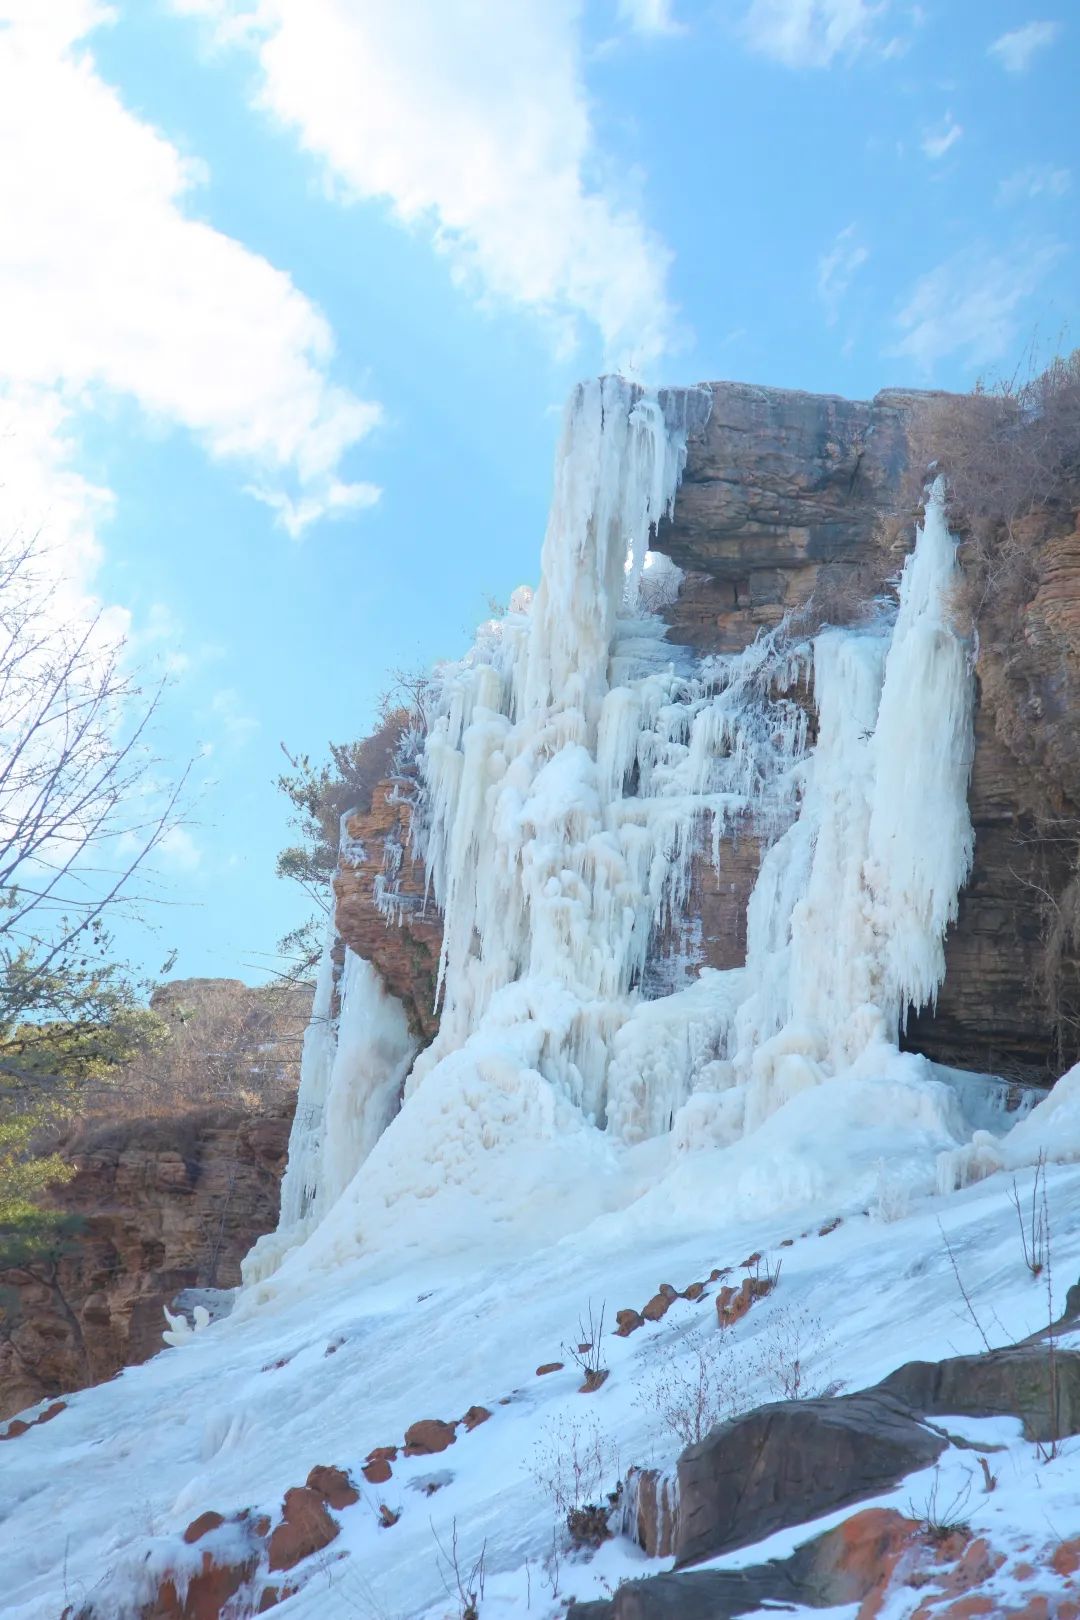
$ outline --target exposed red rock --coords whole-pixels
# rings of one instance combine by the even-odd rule
[[[213,1510],[206,1510],[189,1524],[184,1533],[184,1541],[189,1544],[193,1544],[210,1532],[218,1528],[226,1522],[223,1515]]]
[[[424,1419],[411,1425],[405,1435],[405,1456],[438,1454],[448,1448],[456,1440],[455,1425],[438,1419]]]
[[[198,1286],[232,1287],[239,1282],[239,1262],[258,1237],[275,1225],[291,1120],[291,1104],[265,1116],[232,1107],[205,1108],[160,1119],[135,1119],[81,1126],[61,1149],[76,1171],[72,1180],[49,1195],[49,1202],[81,1223],[58,1262],[32,1263],[0,1273],[11,1329],[8,1341],[0,1342],[0,1417],[19,1411],[40,1399],[106,1380],[126,1365],[143,1361],[163,1348],[164,1309],[182,1288]]]
[[[401,1001],[413,1032],[426,1043],[438,1028],[435,993],[442,926],[433,902],[426,899],[426,874],[410,848],[410,809],[391,780],[375,786],[370,810],[355,812],[345,820],[346,839],[334,885],[336,902],[335,919],[339,936],[354,952],[372,962],[389,991]],[[389,917],[376,898],[389,886],[396,897],[396,916]]]
[[[334,1466],[318,1465],[310,1471],[306,1481],[306,1486],[323,1497],[330,1507],[338,1511],[354,1504],[359,1500],[359,1494],[346,1471]]]
[[[316,1491],[306,1486],[292,1488],[285,1493],[281,1521],[271,1533],[268,1544],[269,1568],[272,1572],[291,1569],[304,1559],[328,1546],[340,1534],[340,1527],[330,1514],[323,1497]]]
[[[775,1285],[775,1279],[769,1276],[745,1277],[739,1286],[726,1285],[719,1290],[716,1296],[716,1307],[718,1320],[721,1327],[730,1327],[743,1318],[756,1301],[768,1295]]]
[[[489,1420],[492,1414],[487,1408],[479,1405],[473,1405],[467,1411],[461,1421],[467,1432],[471,1432],[480,1425]]]

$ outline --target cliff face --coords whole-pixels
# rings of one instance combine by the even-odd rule
[[[1073,515],[1032,535],[1032,568],[1025,600],[1005,611],[989,600],[980,618],[976,669],[979,697],[970,803],[976,834],[975,865],[946,946],[947,974],[936,1009],[925,1009],[909,1026],[908,1043],[942,1062],[1047,1081],[1080,1052],[1076,1026],[1053,1018],[1044,983],[1046,941],[1068,879],[1075,837],[1065,833],[1080,798],[1080,744],[1073,717],[1080,697],[1080,539]],[[890,389],[868,403],[736,384],[715,384],[711,418],[690,440],[687,467],[671,523],[662,525],[656,545],[689,573],[680,599],[671,611],[671,639],[711,651],[736,652],[791,611],[808,634],[824,623],[847,623],[895,576],[911,539],[914,510],[901,510],[912,426],[928,395]],[[742,913],[756,874],[760,849],[747,838],[725,850],[719,879],[701,860],[695,898],[704,960],[724,968],[741,959],[743,944],[731,920]],[[1063,973],[1067,986],[1077,979],[1073,947],[1065,940]]]
[[[347,816],[339,869],[334,881],[336,926],[341,942],[375,965],[388,989],[403,1003],[413,1033],[426,1044],[438,1027],[435,993],[441,938],[441,919],[433,903],[425,901],[426,881],[423,863],[415,859],[410,847],[410,809],[390,781],[383,781],[373,791],[371,809]]]
[[[145,1360],[162,1348],[163,1311],[180,1290],[191,1287],[232,1287],[240,1282],[239,1263],[257,1237],[274,1226],[291,1122],[291,1104],[264,1115],[222,1107],[163,1118],[83,1126],[60,1150],[76,1171],[72,1180],[52,1194],[50,1203],[75,1220],[57,1260],[39,1260],[0,1273],[0,1416],[7,1416],[36,1401],[108,1379],[125,1366]]]

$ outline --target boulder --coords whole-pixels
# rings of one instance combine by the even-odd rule
[[[865,1603],[886,1589],[901,1557],[919,1540],[919,1526],[893,1510],[874,1508],[859,1513],[841,1525],[797,1549],[790,1557],[736,1570],[671,1573],[624,1584],[609,1602],[571,1604],[566,1620],[731,1620],[775,1607],[820,1609]],[[877,1614],[877,1607],[860,1609],[860,1614]]]
[[[897,1398],[871,1391],[843,1396],[771,1403],[720,1425],[701,1442],[685,1451],[678,1461],[679,1511],[675,1550],[677,1567],[693,1563],[758,1541],[780,1529],[802,1523],[894,1487],[909,1473],[932,1465],[946,1447],[946,1438],[927,1429]]]
[[[268,1546],[270,1572],[289,1569],[330,1544],[339,1534],[340,1528],[329,1512],[323,1497],[316,1491],[306,1486],[290,1489],[285,1494],[282,1519],[270,1535]]]
[[[913,1362],[904,1365],[877,1386],[878,1391],[905,1403],[911,1410],[928,1415],[985,1416],[1011,1415],[1021,1419],[1027,1440],[1045,1442],[1080,1433],[1080,1353],[1037,1341],[980,1354],[955,1357],[937,1363]]]
[[[319,1465],[310,1470],[305,1486],[315,1491],[334,1509],[339,1511],[356,1503],[359,1499],[359,1494],[346,1471],[334,1466]]]
[[[617,1326],[615,1332],[617,1336],[626,1337],[641,1327],[644,1321],[643,1315],[633,1308],[626,1308],[617,1311],[616,1318]]]
[[[411,1425],[405,1435],[405,1456],[412,1456],[437,1454],[448,1448],[456,1440],[455,1425],[438,1419],[424,1419]]]

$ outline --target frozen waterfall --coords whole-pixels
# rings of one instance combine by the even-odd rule
[[[566,415],[537,592],[518,591],[506,616],[483,627],[466,658],[441,670],[413,830],[444,925],[439,977],[441,1024],[434,1042],[416,1058],[403,1016],[367,964],[346,960],[341,1014],[331,1016],[331,967],[324,965],[283,1199],[282,1228],[250,1257],[248,1280],[266,1277],[289,1247],[314,1232],[308,1257],[409,1238],[407,1213],[439,1204],[439,1232],[467,1231],[477,1201],[504,1224],[525,1204],[555,1232],[632,1196],[618,1180],[635,1144],[664,1140],[669,1161],[745,1140],[812,1087],[880,1084],[935,1151],[967,1139],[956,1098],[926,1061],[898,1051],[907,1009],[932,1002],[944,974],[944,936],[973,855],[966,789],[973,751],[970,652],[950,621],[949,602],[957,564],[938,485],[900,579],[898,608],[857,629],[827,629],[805,642],[786,623],[734,656],[696,657],[667,643],[664,623],[651,610],[649,539],[674,504],[690,430],[708,417],[708,390],[656,396],[613,376],[576,389]],[[685,923],[693,861],[709,858],[721,873],[731,833],[750,827],[767,847],[749,906],[747,965],[730,973],[697,968]],[[662,949],[670,955],[663,996],[651,971]],[[809,690],[817,717],[815,746],[808,747]]]

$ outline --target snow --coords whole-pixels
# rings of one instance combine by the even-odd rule
[[[420,1416],[456,1417],[478,1401],[494,1416],[436,1458],[401,1459],[390,1482],[341,1515],[342,1534],[315,1564],[305,1589],[281,1608],[282,1620],[457,1614],[445,1593],[433,1530],[447,1546],[456,1520],[464,1559],[476,1559],[485,1541],[490,1616],[555,1613],[543,1573],[558,1520],[548,1493],[534,1478],[538,1456],[559,1427],[596,1421],[610,1462],[605,1490],[633,1463],[668,1467],[682,1444],[661,1422],[649,1393],[659,1372],[693,1365],[694,1343],[717,1337],[712,1301],[677,1301],[665,1318],[624,1340],[609,1335],[614,1309],[644,1304],[662,1280],[683,1287],[762,1249],[770,1267],[783,1260],[779,1286],[728,1335],[747,1401],[775,1396],[767,1371],[756,1370],[776,1312],[820,1321],[821,1374],[855,1389],[878,1379],[905,1359],[975,1351],[980,1342],[959,1295],[938,1224],[943,1228],[975,1307],[998,1343],[1037,1329],[1047,1321],[1045,1289],[1026,1272],[1006,1182],[999,1176],[947,1196],[919,1197],[910,1214],[883,1227],[873,1214],[854,1213],[825,1237],[816,1230],[837,1212],[829,1201],[747,1221],[726,1206],[727,1188],[714,1182],[707,1201],[638,1226],[614,1216],[548,1241],[539,1220],[532,1253],[511,1259],[475,1246],[453,1260],[389,1251],[359,1256],[258,1311],[213,1324],[182,1346],[92,1391],[74,1395],[59,1418],[0,1447],[4,1502],[5,1620],[55,1620],[67,1600],[94,1594],[101,1615],[125,1620],[135,1595],[181,1556],[183,1527],[203,1509],[277,1511],[282,1493],[322,1462],[358,1469],[371,1447],[395,1441]],[[1080,1533],[1080,1441],[1067,1442],[1062,1457],[1044,1467],[1026,1441],[995,1433],[1010,1449],[992,1459],[999,1490],[968,1510],[977,1529],[1047,1538],[1044,1508],[1060,1537]],[[1049,1169],[1056,1305],[1080,1270],[1080,1167]],[[611,1376],[596,1395],[580,1396],[575,1370],[536,1378],[537,1365],[560,1359],[590,1301],[609,1307],[604,1349]],[[604,1596],[603,1583],[668,1567],[620,1541],[591,1563],[561,1557],[560,1596]],[[929,1481],[905,1481],[895,1505],[922,1500]],[[376,1526],[377,1500],[403,1512],[391,1531]],[[422,1478],[452,1476],[430,1498],[411,1487]],[[949,1469],[975,1466],[969,1451],[942,1464]],[[755,1562],[772,1544],[731,1556]]]
[[[856,1388],[903,1362],[978,1347],[952,1269],[1004,1340],[1046,1324],[1047,1296],[1024,1269],[1005,1173],[1047,1160],[1060,1296],[1080,1260],[1080,1068],[1037,1105],[1008,1112],[1002,1082],[948,1070],[898,1046],[908,1009],[933,1002],[944,972],[943,940],[973,855],[966,794],[973,746],[970,651],[948,616],[957,563],[938,485],[900,579],[898,606],[861,627],[798,640],[784,624],[736,656],[699,658],[669,645],[655,609],[679,583],[647,547],[676,493],[690,431],[708,411],[708,392],[652,396],[616,377],[577,389],[567,414],[537,592],[516,592],[508,614],[483,626],[470,653],[439,673],[414,828],[444,920],[438,1037],[418,1056],[403,1011],[368,964],[328,937],[307,1039],[279,1229],[255,1246],[231,1317],[171,1321],[172,1348],[2,1448],[8,1515],[1,1532],[12,1620],[54,1620],[71,1593],[122,1620],[180,1557],[178,1533],[202,1509],[268,1511],[319,1462],[359,1469],[372,1446],[398,1442],[412,1421],[487,1405],[494,1416],[437,1459],[399,1459],[382,1499],[402,1517],[384,1530],[370,1489],[282,1617],[446,1613],[445,1554],[457,1525],[463,1561],[486,1549],[488,1616],[557,1612],[559,1595],[597,1596],[648,1563],[624,1542],[552,1568],[558,1519],[541,1479],[553,1436],[596,1429],[608,1489],[631,1462],[670,1467],[681,1445],[658,1417],[656,1379],[692,1368],[708,1343],[744,1402],[776,1396],[767,1347],[796,1323],[812,1324],[813,1361]],[[780,1287],[720,1344],[712,1305],[682,1301],[630,1339],[603,1337],[609,1380],[586,1398],[574,1368],[540,1379],[534,1369],[578,1342],[589,1308],[641,1307],[663,1279],[682,1287],[757,1250],[784,1266]],[[745,967],[696,971],[685,912],[692,857],[704,848],[721,877],[734,835],[750,827],[767,848],[749,906]],[[1079,1459],[1058,1459],[1060,1533],[1080,1527]],[[1019,1484],[988,1509],[1015,1527],[1027,1512]],[[1030,1490],[1032,1451],[1013,1437],[1009,1455]],[[811,749],[804,694],[811,683],[818,724]]]

